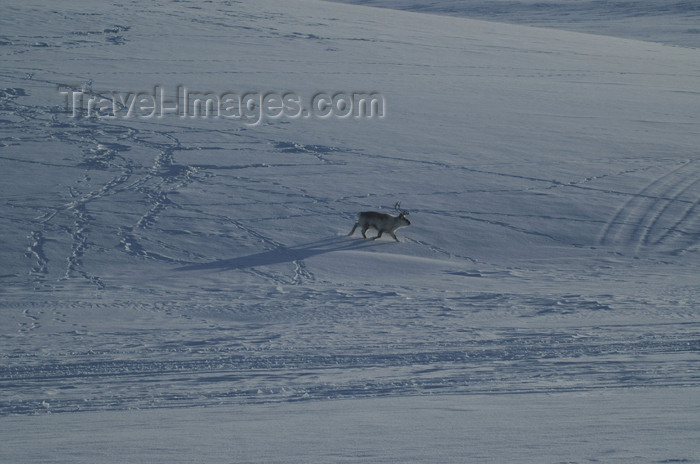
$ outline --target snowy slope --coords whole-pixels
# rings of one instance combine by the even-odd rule
[[[37,2],[7,1],[0,9],[0,120],[0,237],[0,431],[2,460],[27,462],[118,462],[121,443],[140,436],[128,461],[209,462],[283,462],[289,452],[297,462],[419,462],[439,451],[443,462],[512,460],[520,456],[527,462],[595,459],[624,462],[697,459],[697,446],[684,430],[697,430],[698,402],[700,191],[698,151],[699,51],[647,42],[311,0],[168,4],[82,6],[71,1],[50,9]],[[194,94],[293,95],[299,98],[284,114],[235,118],[151,114],[149,104],[164,92],[167,107],[184,87]],[[397,231],[401,242],[347,237],[359,210],[389,210],[397,200],[410,211],[411,226]],[[311,104],[315,95],[380,95],[382,117],[348,117]],[[494,410],[492,426],[510,444],[499,452],[475,435],[475,426]],[[560,426],[560,445],[552,448],[545,429],[532,430],[530,444],[515,439],[534,418]],[[318,424],[335,411],[350,420],[329,422],[327,452],[294,434],[318,434]],[[406,446],[423,426],[445,440],[414,455]],[[175,436],[193,437],[199,446],[151,448]],[[103,445],[98,453],[80,431],[95,426]],[[406,429],[366,429],[393,416]],[[241,445],[226,443],[226,433],[242,435]],[[609,421],[599,430],[602,411],[609,411]],[[647,418],[657,427],[654,433],[642,428]],[[213,420],[220,435],[206,435]],[[668,409],[650,405],[661,397]],[[583,410],[580,423],[566,421]],[[46,445],[28,450],[31,439]],[[590,444],[605,437],[605,449]],[[467,446],[455,439],[464,430]]]
[[[332,0],[347,3],[374,6],[420,12],[465,17],[482,20],[528,25],[642,40],[695,48],[700,47],[700,5],[692,1],[646,0],[498,0]]]

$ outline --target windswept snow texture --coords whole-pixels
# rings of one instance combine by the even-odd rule
[[[551,28],[664,43],[687,47],[700,48],[700,3],[690,0],[679,1],[675,0],[332,0],[340,2],[470,18],[491,21]]]
[[[312,0],[257,0],[253,2],[146,2],[111,5],[8,0],[0,8],[0,462],[699,462],[700,395],[700,50],[650,42]],[[149,102],[163,95],[171,108],[183,88],[201,95],[297,95],[282,114],[273,107],[260,119],[150,113]],[[399,200],[413,224],[376,241],[348,235],[360,210],[390,211]],[[381,96],[372,116],[349,114],[345,106],[310,105],[315,95]],[[660,2],[636,3],[649,22]]]

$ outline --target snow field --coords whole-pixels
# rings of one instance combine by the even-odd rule
[[[2,5],[0,48],[0,200],[0,263],[0,458],[9,462],[530,462],[697,462],[698,308],[698,228],[697,97],[700,93],[697,49],[648,42],[308,0],[166,4],[96,6],[89,12],[71,1],[53,9],[32,1]],[[266,118],[259,125],[219,118],[73,118],[66,114],[60,89],[83,89],[92,96],[176,88],[180,85],[202,92],[293,92],[307,99],[320,92],[379,92],[386,100],[385,118]],[[410,211],[411,226],[397,231],[401,242],[347,237],[359,210],[389,210],[397,200]]]

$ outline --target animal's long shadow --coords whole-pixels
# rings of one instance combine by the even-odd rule
[[[346,237],[330,237],[321,240],[290,247],[281,246],[272,250],[234,258],[217,260],[212,262],[191,264],[175,269],[180,271],[215,270],[228,270],[243,269],[297,261],[331,252],[340,251],[364,249],[382,244],[372,240],[364,240],[350,239]]]

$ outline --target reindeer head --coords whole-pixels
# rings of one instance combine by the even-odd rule
[[[410,213],[406,210],[401,210],[400,206],[401,202],[399,201],[400,202],[396,202],[394,206],[395,210],[399,213],[398,217],[404,220],[406,225],[410,225],[411,224],[409,220],[405,217]]]

